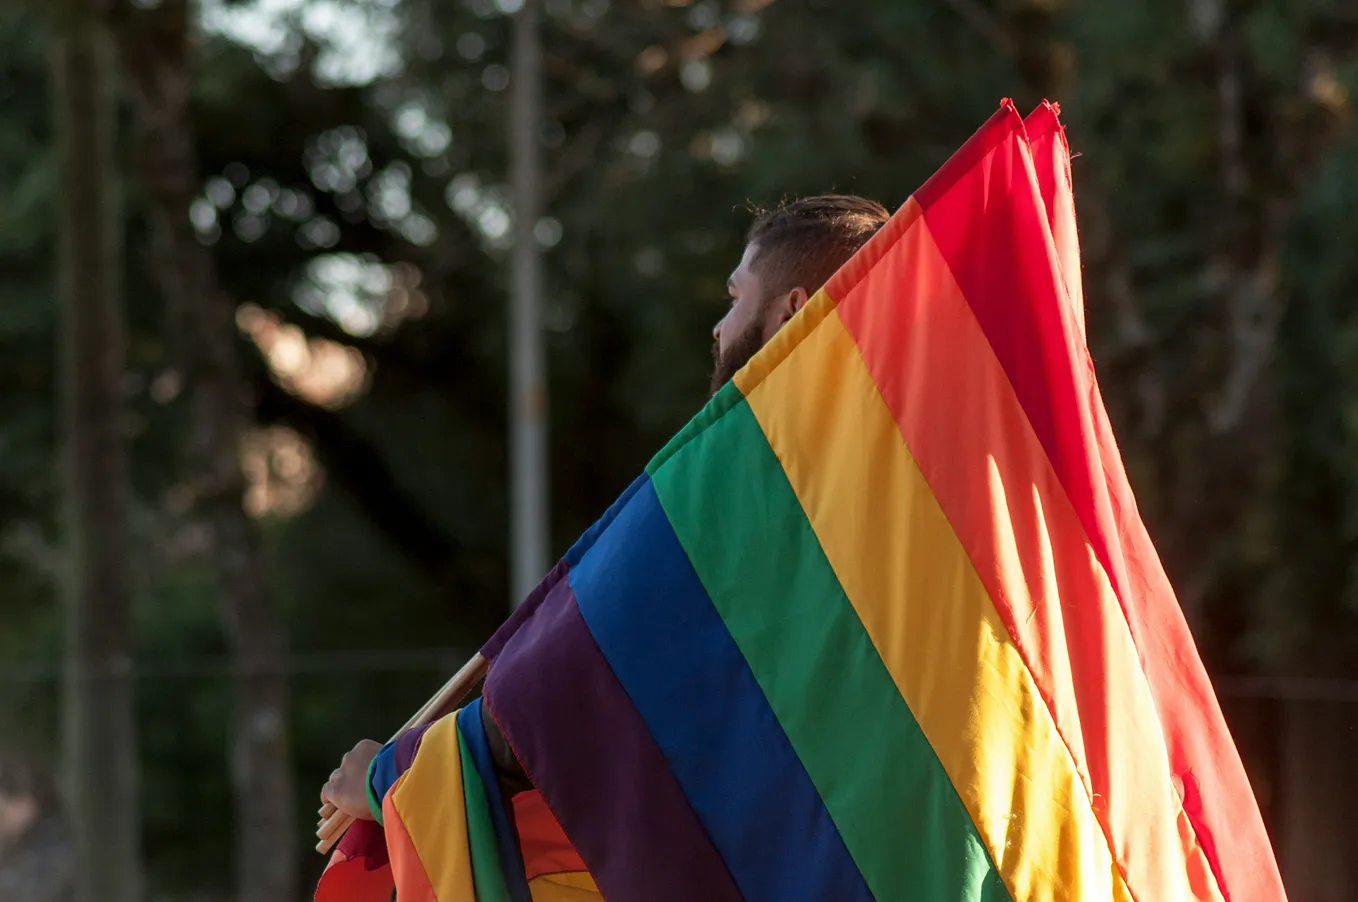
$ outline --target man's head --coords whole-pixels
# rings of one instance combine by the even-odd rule
[[[854,196],[829,195],[802,199],[759,214],[749,232],[742,261],[727,281],[732,307],[713,330],[715,366],[712,387],[714,393],[727,382],[889,218],[889,212],[878,203]]]

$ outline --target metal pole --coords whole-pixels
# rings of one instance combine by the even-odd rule
[[[511,605],[516,606],[545,574],[548,561],[547,404],[546,369],[542,330],[541,256],[533,229],[541,214],[541,165],[539,144],[541,56],[537,20],[537,0],[526,0],[514,16],[511,84],[510,153],[515,223],[511,286],[511,426],[512,486]]]

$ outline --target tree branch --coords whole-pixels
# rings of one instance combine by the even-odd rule
[[[1016,44],[999,19],[978,0],[948,0],[949,5],[954,8],[963,19],[987,41],[996,52],[1006,57],[1012,57],[1016,51]]]

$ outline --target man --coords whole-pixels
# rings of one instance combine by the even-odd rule
[[[831,195],[806,198],[760,214],[750,229],[742,259],[726,283],[732,305],[713,331],[715,364],[711,389],[713,394],[728,382],[889,218],[889,212],[878,203],[854,196]],[[382,798],[397,776],[396,759],[410,760],[411,752],[396,753],[396,742],[385,747],[365,739],[347,753],[322,790],[320,797],[354,818],[375,819]],[[484,705],[482,719],[503,791],[508,798],[532,786]]]
[[[714,329],[714,370],[711,389],[713,394],[734,376],[774,335],[889,218],[889,212],[878,203],[853,196],[830,195],[800,200],[760,214],[748,233],[743,259],[727,281],[732,307]]]

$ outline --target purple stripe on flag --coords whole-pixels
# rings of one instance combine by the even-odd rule
[[[409,769],[417,752],[422,737],[433,723],[418,726],[404,732],[397,738],[393,751],[395,771],[398,777]]]
[[[566,575],[569,569],[579,561],[642,485],[649,481],[644,474],[636,479],[610,507],[600,519],[569,549],[567,553],[529,594],[519,606],[483,646],[479,653],[488,661],[493,661],[512,637],[529,619],[551,591]]]
[[[687,800],[661,752],[589,632],[567,580],[560,580],[490,670],[485,693],[502,730],[596,881],[604,897],[612,902],[688,902],[692,900],[741,900],[741,896],[727,868]]]
[[[488,661],[493,661],[509,640],[535,612],[549,593],[566,575],[569,568],[568,561],[563,558],[552,569],[482,647],[479,653]]]

